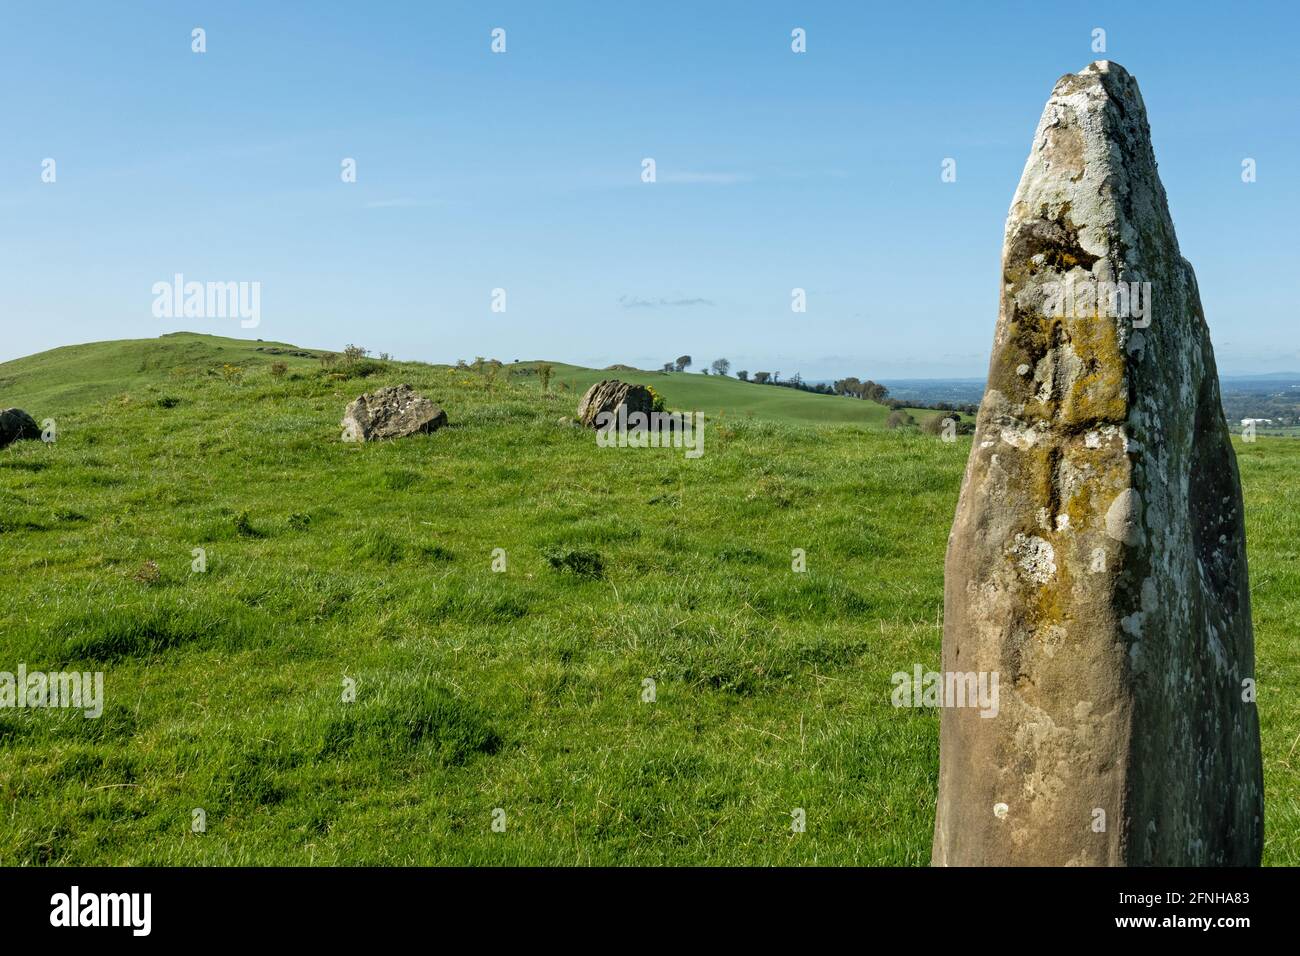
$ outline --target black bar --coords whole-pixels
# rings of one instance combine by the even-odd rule
[[[211,944],[282,939],[295,944],[392,939],[433,931],[449,943],[470,933],[486,941],[504,932],[535,932],[546,938],[599,937],[602,927],[647,934],[626,940],[670,942],[686,922],[707,928],[729,941],[787,931],[803,934],[849,931],[856,940],[910,936],[941,944],[945,937],[984,946],[1009,932],[1051,931],[1059,944],[1099,936],[1184,940],[1194,934],[1224,944],[1256,929],[1276,934],[1294,926],[1300,878],[1296,869],[826,869],[311,869],[307,868],[183,869],[0,869],[0,904],[7,943],[35,937],[127,942],[200,940]],[[51,926],[56,894],[70,895],[74,885],[82,902],[96,894],[149,893],[149,935],[136,937],[127,909],[119,927]]]

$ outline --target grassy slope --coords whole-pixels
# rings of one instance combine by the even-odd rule
[[[916,433],[732,419],[709,428],[705,457],[690,462],[674,449],[597,449],[590,433],[558,424],[577,402],[572,390],[544,397],[535,380],[490,382],[468,371],[398,364],[362,382],[325,379],[312,361],[287,359],[295,373],[276,382],[252,353],[241,384],[209,373],[242,345],[176,336],[177,353],[118,343],[67,351],[99,385],[68,386],[76,371],[47,354],[0,366],[0,402],[59,419],[58,443],[24,442],[0,453],[0,668],[105,670],[107,711],[97,722],[58,712],[0,710],[0,863],[926,863],[937,767],[937,714],[890,707],[890,674],[939,664],[943,552],[969,439],[950,446]],[[1300,864],[1300,791],[1296,771],[1300,521],[1293,507],[1300,443],[1265,439],[1239,449],[1246,486],[1266,763],[1267,862]],[[408,380],[446,407],[453,425],[433,435],[365,447],[338,442],[342,405],[364,388]],[[598,550],[607,568],[601,580],[553,571],[544,555],[552,548]],[[191,548],[207,548],[207,573],[191,573]],[[808,573],[791,572],[790,549],[807,549]],[[189,832],[194,807],[207,810],[207,834]],[[807,833],[791,834],[790,811],[806,810]],[[358,681],[358,701],[340,701],[343,677]],[[657,702],[640,702],[644,678],[657,680]],[[507,572],[491,572],[493,548],[506,550]],[[507,832],[490,830],[495,807],[507,810]]]
[[[174,333],[155,339],[122,340],[67,346],[0,364],[0,407],[21,406],[40,418],[63,413],[143,385],[165,381],[174,369],[203,369],[224,363],[254,367],[280,360],[297,365],[309,364],[309,360],[259,353],[256,348],[277,347],[299,351],[307,351],[282,343],[234,339],[188,333]]]

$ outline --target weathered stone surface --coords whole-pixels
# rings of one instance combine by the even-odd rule
[[[439,406],[415,392],[409,383],[381,388],[372,393],[365,393],[348,405],[342,423],[344,441],[368,441],[403,437],[424,432],[431,432],[447,424],[447,416]]]
[[[596,427],[596,417],[603,412],[616,413],[620,405],[626,405],[628,416],[639,411],[648,415],[653,410],[653,397],[649,389],[644,386],[622,382],[616,379],[601,381],[590,387],[581,400],[578,409],[578,419],[584,427]]]
[[[1000,310],[989,374],[946,558],[943,672],[998,672],[1000,693],[998,716],[984,719],[976,709],[947,708],[942,713],[940,775],[932,862],[942,865],[1253,865],[1262,850],[1262,777],[1257,709],[1242,683],[1255,677],[1241,488],[1220,400],[1216,367],[1192,267],[1181,257],[1151,146],[1144,105],[1135,80],[1118,64],[1100,62],[1058,81],[1044,112],[1005,227]],[[1060,282],[1150,282],[1147,316],[1113,316],[1109,308],[1059,309]]]
[[[18,440],[34,440],[41,438],[41,430],[33,418],[20,408],[8,408],[0,412],[0,449]]]

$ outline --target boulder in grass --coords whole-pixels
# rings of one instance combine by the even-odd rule
[[[446,412],[430,400],[416,392],[408,383],[395,386],[388,386],[360,396],[348,405],[341,423],[343,430],[343,440],[360,442],[396,438],[435,431],[447,424]]]
[[[628,383],[614,379],[600,381],[592,386],[584,395],[578,407],[578,420],[585,427],[597,427],[597,419],[604,411],[616,415],[619,406],[626,406],[626,414],[629,416],[639,411],[649,416],[653,409],[653,395],[646,386]]]
[[[21,409],[15,408],[8,408],[0,412],[0,449],[20,440],[35,440],[41,438],[41,431],[35,420],[27,413]]]

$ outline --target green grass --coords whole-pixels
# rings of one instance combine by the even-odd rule
[[[543,394],[535,376],[507,378],[416,364],[386,364],[362,380],[327,376],[313,360],[286,358],[290,374],[275,380],[256,344],[190,336],[63,349],[0,366],[0,401],[58,421],[57,443],[24,442],[0,452],[0,668],[103,670],[107,705],[99,721],[60,711],[0,710],[0,864],[927,864],[938,759],[938,713],[892,708],[890,674],[939,664],[943,553],[970,439],[950,445],[912,430],[800,424],[735,413],[710,421],[704,457],[687,461],[680,449],[598,449],[591,432],[567,426],[583,382]],[[1300,442],[1266,438],[1238,448],[1246,487],[1266,769],[1267,863],[1300,864],[1300,699],[1297,473]],[[361,390],[407,381],[445,407],[452,424],[435,434],[367,446],[339,442],[342,407]],[[660,376],[669,405],[691,407],[704,376]],[[791,571],[793,548],[807,550],[807,573]],[[207,811],[207,833],[191,833],[193,809]],[[215,372],[225,362],[246,368],[239,382]],[[195,547],[207,549],[207,572],[191,571]],[[793,809],[806,811],[807,832],[791,833]],[[791,400],[870,405],[791,392]],[[492,831],[494,809],[506,811],[506,832]],[[655,681],[655,702],[641,702],[645,679]],[[506,571],[493,572],[494,549],[505,551]]]

